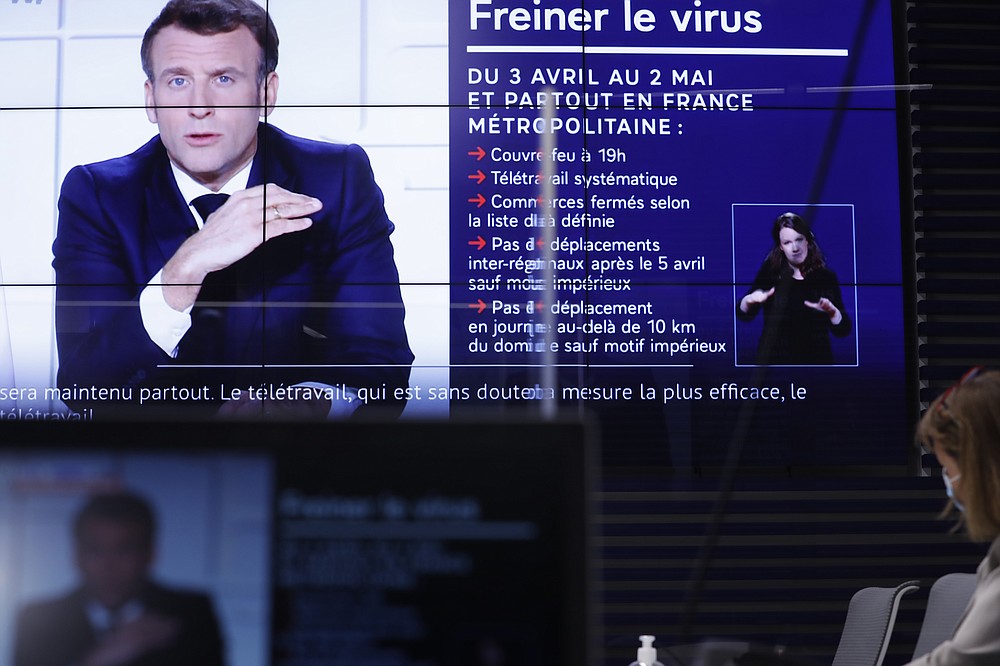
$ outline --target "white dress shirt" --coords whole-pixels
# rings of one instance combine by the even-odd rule
[[[193,306],[187,308],[183,311],[177,311],[168,305],[163,294],[161,269],[151,279],[140,295],[139,301],[140,313],[144,328],[152,341],[171,357],[176,358],[180,341],[192,325],[190,314]],[[179,189],[198,228],[202,229],[204,222],[191,204],[197,197],[214,192],[192,178],[171,162],[171,169]],[[248,183],[252,160],[224,184],[217,193],[232,195],[246,188]]]
[[[183,311],[177,311],[167,304],[163,293],[161,268],[151,279],[139,296],[140,315],[145,329],[151,340],[172,358],[176,358],[180,341],[192,325],[191,312],[194,306],[190,306]],[[252,163],[252,159],[216,192],[211,190],[195,180],[171,162],[173,176],[197,226],[200,230],[205,224],[191,202],[200,196],[215,193],[232,195],[247,188]],[[333,399],[327,418],[349,417],[360,405],[356,389],[346,386],[341,393],[350,399]],[[328,388],[329,385],[312,382],[304,382],[298,385],[317,388]]]

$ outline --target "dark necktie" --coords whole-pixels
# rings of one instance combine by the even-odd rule
[[[192,205],[200,215],[203,221],[207,221],[208,217],[224,204],[230,196],[226,194],[213,193],[199,196],[192,201]]]
[[[192,326],[180,344],[178,357],[190,362],[205,363],[220,363],[222,358],[224,327],[226,308],[223,302],[232,301],[235,288],[217,272],[208,275],[204,281],[194,308],[191,313]],[[192,205],[204,221],[214,212],[225,203],[230,195],[214,193],[200,196],[191,201]]]

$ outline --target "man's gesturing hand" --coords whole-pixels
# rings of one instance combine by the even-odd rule
[[[249,254],[260,245],[274,237],[303,230],[311,226],[312,220],[308,216],[321,210],[323,202],[312,197],[288,191],[274,184],[268,184],[250,188],[234,194],[217,211],[210,215],[202,228],[181,245],[163,268],[162,279],[164,298],[173,309],[183,311],[195,302],[205,277],[210,273],[226,268]]]
[[[175,639],[180,631],[180,626],[176,620],[153,613],[146,612],[141,616],[114,629],[104,637],[81,663],[85,666],[118,666],[131,663],[155,649],[168,645]]]

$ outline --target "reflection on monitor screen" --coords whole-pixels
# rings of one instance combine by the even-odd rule
[[[448,423],[331,425],[327,427],[204,424],[196,428],[164,423],[137,439],[130,424],[94,424],[92,439],[72,441],[73,427],[16,428],[0,451],[0,652],[14,666],[124,659],[123,663],[225,664],[243,666],[315,663],[352,665],[485,664],[584,663],[599,639],[590,618],[589,485],[590,438],[580,423]]]

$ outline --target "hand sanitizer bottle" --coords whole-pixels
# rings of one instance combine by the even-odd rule
[[[642,635],[638,637],[642,644],[637,650],[637,656],[636,661],[632,662],[629,666],[664,666],[661,662],[657,660],[657,651],[653,644],[655,640],[655,636],[649,635]]]

